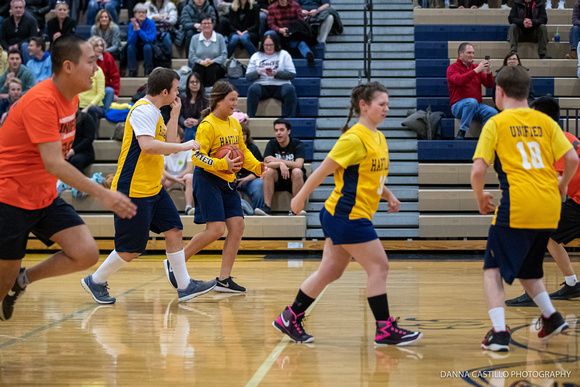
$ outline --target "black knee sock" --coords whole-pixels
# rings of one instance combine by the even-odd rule
[[[298,315],[305,312],[306,310],[315,300],[307,295],[300,289],[296,297],[292,306],[291,307],[292,311],[297,315]]]
[[[386,292],[385,294],[374,296],[368,298],[368,302],[376,321],[386,321],[390,317],[387,296]]]

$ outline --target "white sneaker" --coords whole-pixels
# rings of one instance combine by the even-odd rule
[[[502,4],[501,7],[501,9],[512,9],[506,4]]]
[[[480,8],[481,9],[489,9],[489,7],[487,3],[483,4]]]
[[[187,215],[193,216],[194,214],[195,216],[195,208],[191,208],[187,213]]]
[[[558,5],[558,9],[560,10],[564,10],[565,9],[565,5],[564,1],[560,1]]]

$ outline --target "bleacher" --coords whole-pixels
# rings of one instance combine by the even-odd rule
[[[415,44],[417,87],[417,109],[424,109],[430,106],[433,111],[441,111],[445,114],[442,123],[442,141],[418,141],[419,227],[421,237],[431,239],[462,239],[480,240],[486,238],[492,215],[480,215],[470,185],[471,159],[478,141],[474,140],[454,141],[460,123],[451,115],[446,77],[446,68],[457,60],[457,48],[462,41],[472,42],[476,53],[475,63],[479,63],[486,55],[491,56],[493,73],[502,65],[504,56],[510,51],[507,36],[509,10],[497,9],[478,10],[440,9],[416,9],[414,13],[415,29]],[[577,77],[578,61],[563,58],[569,51],[568,34],[571,24],[573,2],[567,1],[565,10],[548,10],[548,35],[550,39],[558,31],[561,36],[561,43],[550,41],[548,45],[548,54],[552,59],[538,59],[535,43],[519,43],[518,50],[524,67],[529,69],[536,97],[550,93],[557,98],[562,108],[577,108],[580,101],[580,81]],[[492,191],[496,205],[501,195],[495,173],[490,166],[486,179],[486,190]],[[483,103],[493,106],[491,90],[483,88]],[[576,130],[576,120],[570,120],[571,128]],[[476,130],[482,124],[475,123],[471,128]],[[566,128],[568,124],[565,119],[560,123]]]

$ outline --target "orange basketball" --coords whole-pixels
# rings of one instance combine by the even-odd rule
[[[215,154],[214,158],[223,158],[229,152],[231,152],[229,156],[230,159],[234,159],[238,157],[240,157],[239,161],[244,162],[244,156],[241,150],[238,146],[234,145],[225,145],[221,147],[220,147]],[[241,168],[238,168],[240,169],[235,170],[236,174]]]

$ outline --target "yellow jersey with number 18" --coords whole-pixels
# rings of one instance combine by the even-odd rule
[[[138,140],[132,127],[129,118],[134,109],[141,105],[152,104],[147,99],[141,99],[135,103],[129,112],[126,120],[121,152],[118,161],[118,167],[111,186],[111,190],[116,190],[134,198],[150,197],[159,193],[161,189],[161,180],[163,175],[164,165],[164,156],[146,153],[141,150]],[[159,117],[155,130],[155,140],[166,142],[166,127],[160,113]]]
[[[489,164],[493,163],[499,180],[502,197],[496,209],[492,224],[514,228],[531,229],[557,229],[561,208],[561,200],[558,188],[557,174],[554,168],[555,161],[562,157],[572,146],[566,138],[558,124],[545,114],[529,108],[519,108],[506,110],[488,120],[481,133],[473,159],[481,158]]]
[[[327,156],[341,166],[334,172],[335,188],[325,203],[325,208],[333,216],[351,219],[358,219],[365,218],[371,220],[378,208],[385,182],[386,183],[389,165],[388,147],[384,135],[379,131],[373,132],[361,124],[357,123],[341,136]]]

